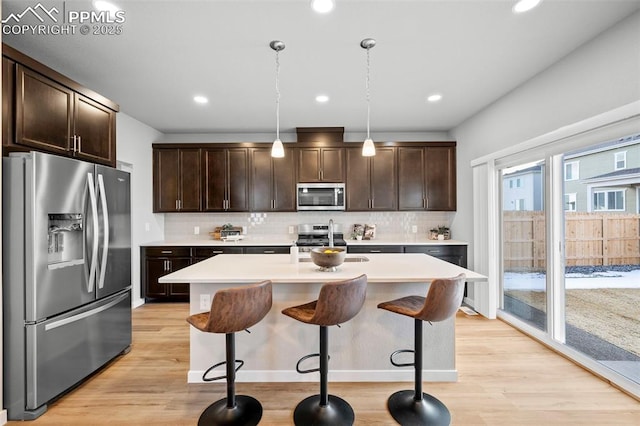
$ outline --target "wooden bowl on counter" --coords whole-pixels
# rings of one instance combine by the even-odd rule
[[[310,252],[310,256],[314,264],[320,267],[320,270],[325,271],[336,271],[338,266],[339,266],[344,262],[346,254],[346,248],[342,247],[323,247],[325,246],[313,248]]]

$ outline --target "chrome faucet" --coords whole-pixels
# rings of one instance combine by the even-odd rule
[[[329,247],[334,247],[334,236],[333,221],[331,218],[329,221],[328,230],[329,236],[328,234],[329,240]]]

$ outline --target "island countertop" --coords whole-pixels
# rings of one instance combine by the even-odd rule
[[[313,283],[353,278],[361,274],[367,274],[369,282],[376,283],[411,282],[428,282],[437,278],[453,277],[465,272],[467,281],[483,281],[488,279],[483,275],[425,254],[413,253],[396,254],[369,253],[365,254],[347,254],[347,258],[368,259],[368,261],[345,262],[334,272],[320,272],[317,266],[311,262],[309,258],[301,254],[301,260],[296,263],[290,263],[290,255],[276,254],[224,254],[218,255],[159,278],[160,283],[246,283],[268,279],[275,283]]]

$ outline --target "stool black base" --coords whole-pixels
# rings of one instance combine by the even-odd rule
[[[238,395],[234,397],[236,402],[235,407],[231,408],[227,407],[227,399],[224,398],[215,402],[205,409],[201,415],[198,422],[198,426],[211,426],[215,425],[226,426],[253,426],[257,425],[261,419],[263,411],[262,407],[259,401],[252,397],[244,395]]]
[[[311,425],[320,426],[349,426],[353,425],[355,417],[353,409],[345,400],[333,395],[328,395],[328,405],[324,406],[320,405],[321,395],[313,395],[305,399],[298,404],[294,411],[294,422],[296,426],[307,426]]]
[[[448,426],[451,422],[451,416],[449,410],[439,399],[422,392],[422,399],[416,401],[414,397],[417,394],[412,390],[403,390],[395,393],[389,397],[387,406],[390,413],[395,420],[400,424],[404,426],[421,425],[439,425]]]

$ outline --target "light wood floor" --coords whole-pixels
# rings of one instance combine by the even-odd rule
[[[438,397],[450,408],[454,425],[640,425],[640,402],[625,394],[502,322],[457,313],[457,363],[460,381],[454,383],[424,383],[424,390]],[[195,425],[201,411],[211,402],[225,396],[224,383],[187,385],[188,343],[187,304],[150,304],[133,311],[133,343],[131,353],[121,357],[81,386],[51,405],[47,413],[28,425]],[[396,390],[413,388],[409,383],[329,383],[329,391],[349,401],[355,410],[357,425],[390,425],[395,424],[386,411],[386,398]],[[265,408],[261,425],[290,425],[293,408],[302,398],[318,392],[318,385],[311,383],[262,384],[238,383],[237,391],[255,396]],[[8,422],[14,425],[27,423]]]

